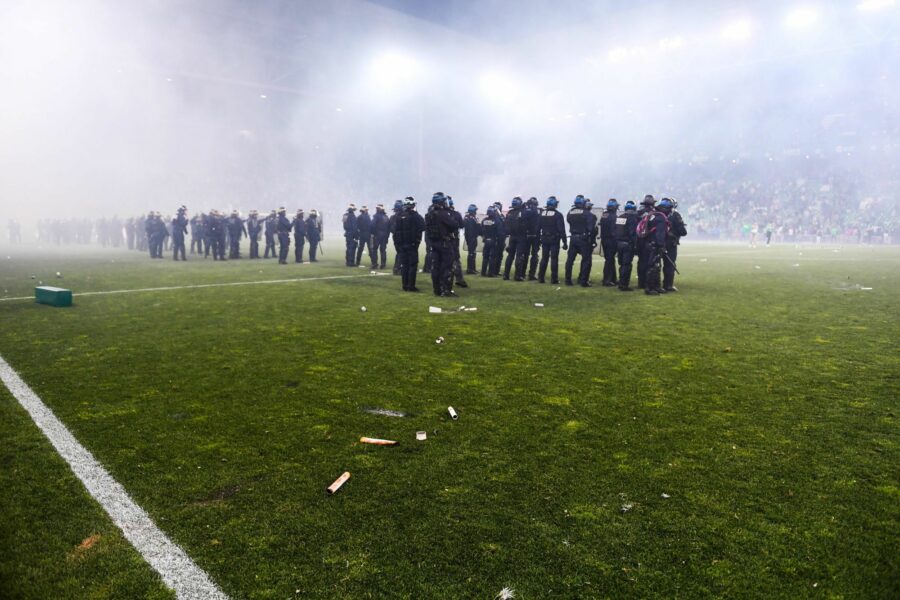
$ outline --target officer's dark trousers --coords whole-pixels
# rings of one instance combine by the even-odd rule
[[[663,288],[667,289],[674,286],[675,273],[678,245],[673,241],[666,244],[668,258],[672,260],[671,261],[663,259],[662,269],[663,277]]]
[[[380,236],[373,236],[374,242],[371,255],[372,261],[372,268],[374,269],[379,268],[384,269],[386,265],[386,251],[388,240],[387,234]]]
[[[494,256],[497,243],[495,239],[489,238],[483,240],[482,257],[482,261],[481,276],[493,276],[493,268]]]
[[[225,260],[226,236],[222,232],[216,241],[216,246],[218,250],[218,254],[219,260]]]
[[[294,234],[295,254],[295,263],[303,263],[303,255],[305,244],[305,235],[301,234]]]
[[[536,235],[527,237],[528,253],[530,257],[530,261],[528,271],[528,275],[529,279],[535,279],[537,269],[539,261],[539,257],[541,246],[540,238]]]
[[[249,257],[252,259],[259,259],[258,242],[258,233],[256,234],[250,234],[250,244]]]
[[[395,257],[392,271],[394,275],[401,275],[401,248],[395,243]]]
[[[419,256],[419,247],[416,243],[416,245],[397,246],[397,257],[400,262],[400,273],[402,280],[403,290],[408,290],[414,288],[416,284]]]
[[[212,237],[208,234],[203,237],[204,251],[204,258],[208,257],[211,251],[212,247]]]
[[[645,246],[645,251],[647,255],[647,259],[645,277],[645,290],[658,290],[661,288],[660,283],[660,263],[661,257],[659,249],[653,243],[647,243]]]
[[[617,252],[617,243],[613,239],[608,241],[602,241],[603,252],[604,256],[603,277],[603,284],[613,284],[617,283],[617,277],[615,260]]]
[[[434,293],[438,295],[452,290],[452,267],[454,259],[454,250],[451,242],[447,241],[433,241],[431,245],[432,267],[431,275]]]
[[[178,260],[179,252],[181,256],[181,260],[186,260],[185,251],[185,240],[183,235],[175,235],[173,241],[173,259]]]
[[[617,243],[619,267],[619,279],[618,283],[620,288],[626,288],[630,286],[630,282],[634,253],[633,245],[629,242],[622,241]]]
[[[581,257],[580,271],[578,279],[578,283],[585,283],[589,280],[592,263],[592,252],[591,243],[589,237],[585,235],[572,235],[567,256],[565,268],[565,276],[566,282],[572,281],[572,272],[575,259],[579,256]]]
[[[265,233],[265,243],[264,258],[269,258],[271,252],[271,257],[276,257],[275,238],[274,234]]]
[[[425,258],[423,266],[423,272],[428,273],[432,272],[432,244],[426,237],[425,244]]]
[[[477,243],[478,237],[473,238],[466,238],[467,254],[467,265],[466,274],[477,274],[476,263]]]
[[[649,262],[649,249],[650,243],[638,239],[637,246],[637,251],[638,261],[637,268],[638,288],[644,288],[645,286],[646,274],[647,266]]]
[[[279,250],[279,264],[287,264],[287,258],[289,251],[290,241],[290,237],[289,233],[285,232],[278,232]]]
[[[190,253],[195,255],[195,246],[196,248],[196,254],[203,254],[202,242],[202,238],[194,236],[192,236],[191,241]]]
[[[373,254],[373,246],[372,239],[371,235],[367,234],[360,236],[359,244],[357,249],[355,262],[357,265],[361,264],[362,255],[364,250],[368,253],[369,257],[371,258]]]
[[[234,259],[240,258],[240,238],[232,236],[230,240],[229,258]]]
[[[316,239],[309,239],[309,256],[310,262],[317,262],[317,253],[320,241]]]
[[[560,240],[552,241],[543,241],[541,245],[541,256],[540,265],[538,273],[538,278],[540,282],[544,282],[548,265],[550,265],[552,283],[558,283],[558,261],[560,246]]]
[[[499,237],[494,249],[492,261],[491,272],[492,275],[499,275],[503,264],[503,255],[507,241],[507,237]]]
[[[345,258],[346,266],[354,266],[355,262],[357,246],[357,240],[351,235],[345,234],[346,248]]]
[[[527,254],[526,243],[526,237],[510,236],[508,245],[507,256],[504,269],[504,278],[509,278],[511,267],[515,262],[515,276],[517,279],[521,278],[524,271],[524,266]]]

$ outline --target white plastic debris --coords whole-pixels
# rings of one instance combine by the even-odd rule
[[[454,408],[452,406],[448,407],[448,412],[450,416],[453,420],[458,420],[458,415]]]
[[[703,258],[699,260],[701,261],[699,262],[703,263],[708,262],[708,259],[707,258]]]
[[[495,600],[510,600],[515,598],[515,590],[509,587],[505,587],[495,596]]]
[[[633,509],[633,504],[631,503],[627,503],[622,505],[620,509],[622,513],[625,513]]]
[[[671,496],[665,493],[662,493],[661,496],[661,498],[665,499],[669,499],[670,497]]]
[[[561,287],[557,287],[556,286],[555,291],[560,291],[561,289]]]
[[[543,308],[544,306],[544,304],[542,303],[534,303],[534,307],[539,308]]]
[[[444,337],[440,336],[442,337],[438,337],[435,341],[436,344],[443,344],[445,340]]]
[[[466,313],[467,312],[474,312],[478,310],[477,307],[469,307],[464,309]]]
[[[441,313],[442,311],[441,307],[429,306],[429,313]]]
[[[367,312],[367,308],[364,306],[362,306],[360,310],[362,311],[360,312]]]
[[[867,291],[874,289],[871,287],[860,287],[860,290]]]
[[[60,272],[56,272],[56,276],[57,278],[61,278],[62,276]]]

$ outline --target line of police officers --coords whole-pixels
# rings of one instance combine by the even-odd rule
[[[361,229],[352,204],[344,215],[344,228],[347,244],[346,265],[358,264],[363,250],[358,240],[375,240],[376,247],[382,248],[380,267],[384,268],[383,248],[390,232],[397,252],[393,273],[401,275],[403,291],[419,292],[416,282],[420,246],[424,238],[426,249],[424,272],[430,272],[434,294],[438,296],[456,296],[452,286],[466,287],[460,257],[460,230],[464,237],[468,253],[466,274],[477,274],[476,261],[478,239],[482,238],[482,261],[480,275],[497,278],[502,271],[504,280],[524,281],[528,279],[544,283],[549,265],[552,284],[559,284],[558,263],[560,244],[567,253],[564,270],[565,284],[589,287],[593,252],[599,241],[604,259],[602,285],[630,292],[633,257],[638,256],[638,286],[650,295],[677,291],[674,282],[679,241],[688,233],[674,200],[663,198],[658,204],[652,195],[646,195],[639,207],[629,200],[620,214],[616,199],[610,199],[599,218],[592,211],[593,203],[579,194],[565,216],[559,211],[556,197],[550,196],[542,210],[533,196],[525,203],[519,196],[513,199],[509,211],[504,215],[500,202],[488,207],[486,216],[479,219],[476,205],[469,205],[464,216],[454,209],[452,198],[439,192],[433,195],[431,205],[423,218],[416,210],[416,204],[412,196],[395,203],[393,216],[381,219],[377,228],[371,222]],[[580,261],[577,279],[573,280],[574,263],[578,257]],[[370,244],[373,269],[378,264]],[[377,215],[383,215],[385,209],[379,204]]]
[[[277,253],[280,264],[286,264],[293,233],[295,252],[295,262],[302,263],[305,244],[309,243],[309,262],[318,262],[317,254],[322,238],[322,222],[316,210],[311,210],[309,217],[305,217],[302,209],[298,210],[292,220],[287,218],[285,207],[272,211],[267,217],[261,218],[257,210],[251,210],[246,220],[241,218],[236,209],[228,216],[215,209],[188,219],[186,207],[181,205],[168,227],[159,212],[151,211],[144,222],[147,245],[151,258],[162,258],[163,244],[170,234],[174,260],[186,260],[185,239],[189,233],[191,240],[190,254],[202,255],[207,259],[211,252],[214,260],[225,260],[226,247],[230,259],[240,259],[240,243],[243,236],[249,238],[251,259],[260,259],[259,250],[260,233],[264,236],[265,243],[264,258],[276,257],[276,238],[279,245]]]

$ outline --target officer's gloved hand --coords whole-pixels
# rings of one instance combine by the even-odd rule
[[[568,250],[568,245],[567,243],[563,243],[563,247],[562,245],[563,250]]]

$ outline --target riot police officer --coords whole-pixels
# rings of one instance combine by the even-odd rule
[[[420,292],[416,286],[417,268],[419,256],[419,248],[425,228],[424,218],[415,209],[415,200],[411,197],[407,197],[402,203],[403,209],[392,217],[391,231],[393,236],[393,242],[400,261],[400,271],[403,291],[414,292]]]
[[[533,281],[537,279],[536,274],[539,257],[539,251],[541,246],[540,237],[540,211],[538,207],[538,202],[536,197],[531,197],[525,204],[523,211],[523,217],[525,222],[526,236],[526,254],[525,259],[528,263],[528,280]]]
[[[292,226],[294,238],[295,254],[295,263],[303,263],[303,253],[305,244],[306,228],[306,222],[303,209],[298,209],[292,222]]]
[[[389,219],[385,211],[383,204],[377,204],[375,214],[372,218],[372,248],[370,252],[372,269],[385,269],[386,263],[386,249],[390,233],[389,224]]]
[[[483,242],[481,275],[485,277],[494,277],[493,268],[495,261],[495,256],[499,240],[500,222],[497,216],[497,211],[496,206],[492,205],[487,208],[486,217],[480,221],[480,230]]]
[[[452,196],[446,196],[449,209],[458,227],[452,233],[452,246],[454,257],[452,268],[453,279],[458,286],[464,288],[468,287],[463,274],[461,265],[460,242],[459,231],[463,229],[465,225],[461,213],[455,209]]]
[[[646,269],[649,259],[649,248],[644,238],[637,238],[637,247],[638,263],[637,267],[638,283],[638,288],[645,289]],[[637,212],[638,218],[643,218],[644,214],[654,211],[656,200],[651,194],[647,194],[641,202],[641,205]]]
[[[229,239],[229,259],[240,259],[240,241],[243,236],[248,234],[243,220],[241,219],[237,210],[233,210],[231,215],[227,221],[227,227]]]
[[[203,254],[203,249],[202,245],[203,235],[202,227],[203,225],[202,220],[200,215],[196,215],[190,219],[190,226],[191,246],[190,253],[195,255],[195,248],[196,250],[196,254]]]
[[[182,206],[177,209],[176,217],[172,219],[173,251],[173,260],[177,261],[179,253],[181,254],[181,260],[186,262],[185,249],[185,235],[187,234],[188,222],[186,215],[186,206]]]
[[[646,255],[645,286],[645,294],[650,295],[656,295],[665,293],[661,286],[660,277],[660,261],[664,260],[666,252],[666,243],[668,235],[668,221],[664,212],[653,208],[647,215],[648,222],[646,227],[647,235],[643,238]]]
[[[351,203],[348,207],[342,218],[343,222],[343,227],[346,247],[345,258],[345,262],[346,266],[351,267],[355,266],[356,251],[358,241],[357,218],[355,213],[356,209],[355,205]]]
[[[505,229],[509,236],[503,279],[509,280],[512,263],[515,263],[515,281],[524,281],[524,264],[527,256],[526,241],[526,226],[523,214],[524,204],[519,196],[512,199],[511,206],[505,218]]]
[[[322,236],[321,223],[318,218],[318,210],[312,209],[309,216],[306,220],[306,238],[309,244],[309,258],[311,263],[317,262],[317,252]]]
[[[355,257],[355,265],[360,265],[362,256],[364,250],[368,253],[370,260],[372,256],[371,225],[371,218],[368,212],[367,206],[362,206],[356,224],[358,245]]]
[[[612,287],[617,285],[617,278],[615,261],[617,250],[617,245],[615,233],[615,224],[619,203],[613,198],[608,201],[606,208],[601,215],[599,222],[601,246],[604,258],[603,275],[602,285],[606,287]]]
[[[393,207],[393,213],[389,221],[389,229],[392,235],[395,231],[396,222],[400,217],[404,210],[404,204],[405,200],[396,200]],[[395,241],[395,257],[392,270],[393,275],[399,276],[401,273],[400,250],[397,246]],[[406,200],[411,200],[413,197],[407,197]],[[412,204],[415,204],[414,199]]]
[[[663,290],[668,293],[678,291],[674,284],[677,255],[681,237],[688,234],[682,216],[677,210],[677,204],[673,199],[663,198],[658,205],[659,210],[667,216],[669,225],[667,233],[665,251],[662,268],[663,276]]]
[[[446,197],[443,193],[437,192],[433,195],[431,209],[425,217],[425,231],[431,242],[432,262],[432,277],[433,291],[436,296],[456,296],[452,289],[452,268],[454,257],[453,246],[453,233],[458,231],[458,223],[449,209]]]
[[[279,244],[279,264],[287,264],[287,257],[289,252],[290,240],[290,233],[292,229],[291,221],[286,216],[286,208],[280,207],[277,214],[277,233]]]
[[[592,214],[589,208],[585,206],[585,199],[583,195],[577,195],[572,207],[565,216],[569,226],[570,242],[565,265],[565,284],[569,286],[574,285],[572,278],[573,265],[576,257],[581,257],[580,273],[578,280],[580,285],[587,287],[584,283],[585,275],[589,276],[592,250],[590,238],[593,228],[593,221],[588,216]]]
[[[620,290],[628,292],[633,291],[630,284],[633,260],[637,242],[636,229],[639,218],[636,211],[637,207],[634,202],[629,200],[625,205],[623,213],[617,216],[614,228],[614,233],[617,249],[617,256],[619,264],[619,271],[618,286]]]
[[[476,257],[478,238],[481,234],[481,226],[477,219],[477,206],[471,203],[467,208],[466,214],[464,218],[464,234],[467,250],[467,265],[466,274],[477,274],[476,263]]]
[[[544,283],[547,269],[549,262],[551,273],[551,283],[558,284],[558,262],[560,242],[565,250],[569,248],[566,237],[565,220],[562,214],[557,209],[559,200],[554,196],[549,196],[546,201],[546,206],[540,217],[541,258],[538,279],[539,283]]]
[[[257,210],[254,209],[249,211],[246,226],[248,236],[250,245],[249,258],[254,259],[260,259],[258,248],[259,236],[262,229],[262,224],[259,220]]]
[[[499,276],[503,262],[503,254],[506,248],[508,232],[506,219],[503,213],[503,207],[501,202],[494,202],[495,211],[494,218],[497,223],[497,236],[493,254],[492,275]]]
[[[271,253],[271,257],[276,257],[275,238],[277,227],[277,215],[275,210],[272,210],[265,221],[264,228],[265,247],[264,258],[270,258],[270,251]]]

